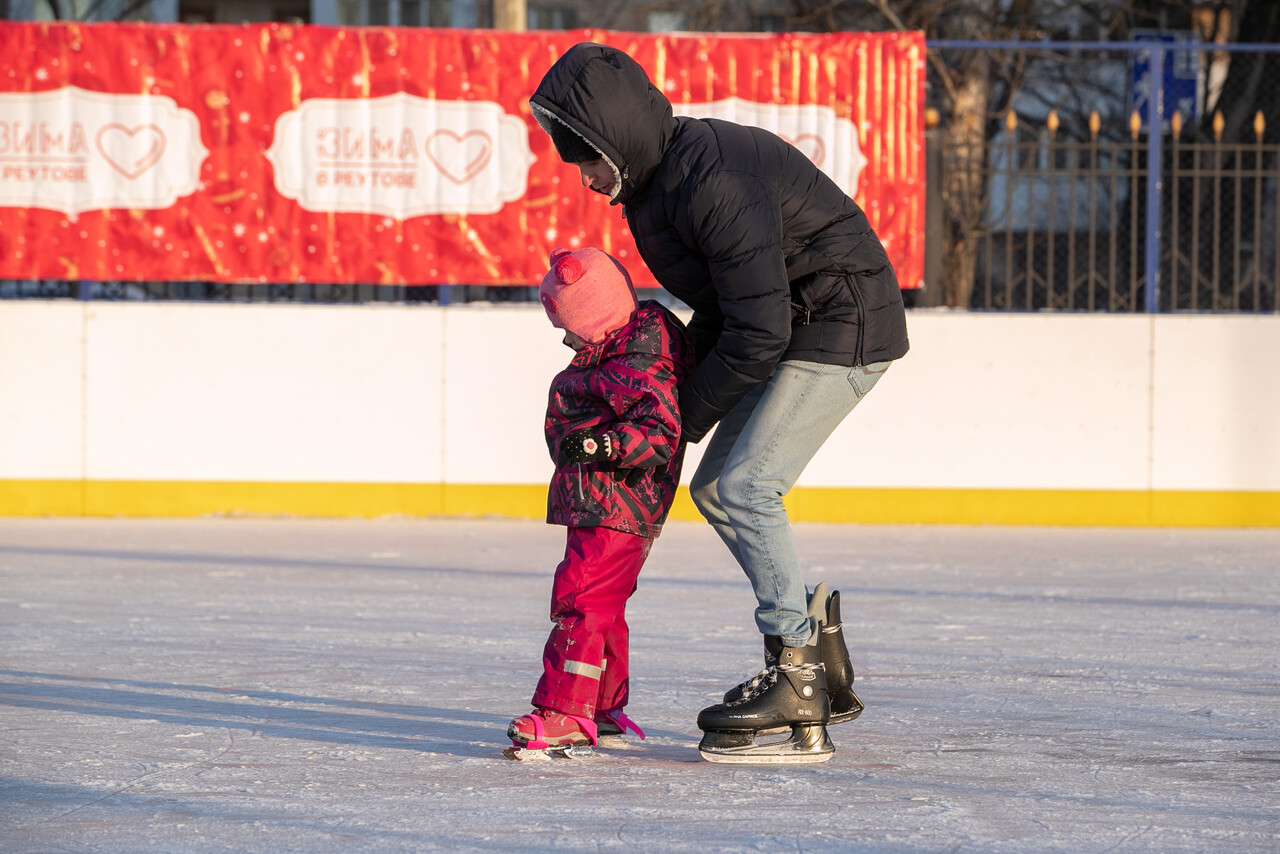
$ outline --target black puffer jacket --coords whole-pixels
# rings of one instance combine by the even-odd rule
[[[695,311],[689,327],[699,366],[680,390],[684,437],[696,443],[758,383],[769,378],[781,358],[850,366],[901,358],[908,350],[904,307],[896,278],[884,249],[861,209],[799,151],[770,132],[719,120],[674,117],[670,103],[633,59],[614,48],[584,42],[571,48],[549,69],[530,101],[539,122],[559,121],[592,144],[614,168],[616,182],[611,201],[622,206],[640,254],[660,284]]]

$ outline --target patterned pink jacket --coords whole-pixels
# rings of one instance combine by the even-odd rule
[[[545,424],[546,441],[553,460],[558,464],[548,492],[548,523],[577,527],[605,527],[646,537],[657,537],[671,507],[678,483],[686,444],[680,440],[677,386],[694,370],[693,351],[683,324],[673,313],[654,301],[641,301],[636,318],[600,343],[580,350],[552,382]],[[613,455],[607,461],[577,464],[559,462],[558,444],[567,434],[582,428],[612,433]]]

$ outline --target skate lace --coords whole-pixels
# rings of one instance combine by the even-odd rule
[[[806,670],[825,670],[825,663],[818,662],[809,664],[797,665],[780,664],[771,666],[764,669],[758,674],[740,685],[742,697],[726,705],[736,706],[749,700],[766,690],[777,682],[780,673],[796,672]]]
[[[737,706],[750,700],[770,687],[777,681],[779,668],[772,666],[762,670],[755,676],[740,685],[742,692],[738,699],[728,704],[730,706]]]
[[[757,692],[761,684],[763,684],[770,674],[770,668],[766,667],[754,676],[744,681],[737,686],[737,690],[743,699]]]

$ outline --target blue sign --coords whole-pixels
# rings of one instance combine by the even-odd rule
[[[1184,125],[1194,123],[1197,117],[1200,50],[1182,48],[1163,51],[1163,93],[1162,128],[1167,130],[1174,111],[1181,113]],[[1130,111],[1138,111],[1144,129],[1148,127],[1155,84],[1152,73],[1150,54],[1140,51],[1133,53]],[[1168,44],[1197,44],[1198,40],[1190,33],[1139,33],[1133,35],[1134,42],[1160,42]]]

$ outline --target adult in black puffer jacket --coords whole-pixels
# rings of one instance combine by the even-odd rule
[[[699,364],[680,390],[682,437],[696,443],[720,423],[689,486],[696,505],[724,540],[754,585],[759,603],[755,616],[769,651],[811,643],[816,636],[782,498],[835,427],[908,346],[904,307],[894,271],[863,211],[798,150],[770,132],[725,121],[674,116],[670,103],[636,62],[618,49],[586,42],[572,47],[549,69],[530,100],[534,116],[551,137],[562,159],[579,167],[584,184],[621,205],[642,258],[662,287],[694,310],[689,328]]]

